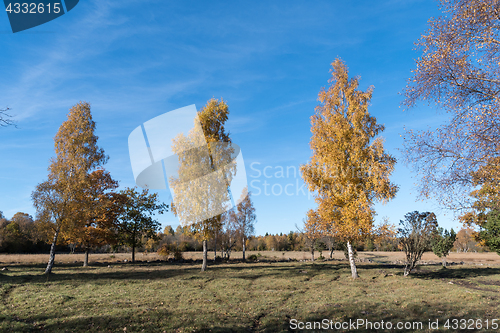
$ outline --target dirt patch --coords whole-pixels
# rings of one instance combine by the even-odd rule
[[[478,281],[478,283],[485,285],[496,286],[500,286],[500,281],[488,281],[480,280],[482,281]]]
[[[481,287],[468,281],[462,280],[454,280],[456,281],[451,281],[451,283],[464,287],[468,289],[483,291],[492,292],[498,292],[495,290],[484,288]]]

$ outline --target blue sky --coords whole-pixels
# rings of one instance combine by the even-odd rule
[[[54,154],[53,137],[66,117],[69,108],[80,101],[90,102],[100,144],[111,158],[106,167],[122,187],[135,186],[128,152],[127,139],[132,130],[149,119],[171,110],[192,104],[200,108],[212,97],[226,99],[231,113],[227,125],[233,141],[241,147],[258,218],[256,234],[287,232],[301,226],[306,210],[315,207],[314,199],[308,195],[298,174],[291,172],[309,159],[310,117],[314,112],[318,93],[327,83],[331,62],[340,57],[347,63],[351,75],[361,75],[361,88],[375,87],[370,111],[385,127],[386,149],[399,160],[404,128],[421,129],[437,126],[448,118],[424,104],[404,113],[400,106],[402,90],[418,55],[413,44],[426,29],[428,18],[439,15],[437,2],[428,0],[400,1],[263,1],[240,3],[232,1],[151,1],[125,0],[115,1],[83,0],[70,12],[53,21],[26,31],[12,34],[6,14],[0,15],[0,107],[9,106],[19,127],[0,128],[0,209],[9,218],[19,211],[36,215],[29,196],[37,183],[46,179],[49,160]],[[435,211],[441,226],[459,228],[451,214],[440,210],[434,201],[418,201],[412,172],[400,160],[391,179],[401,187],[397,197],[385,205],[376,204],[377,223],[386,215],[395,224],[410,210]],[[159,217],[163,225],[179,225],[177,218],[170,213]],[[162,200],[168,201],[170,194],[159,191]],[[288,184],[288,194],[275,195]],[[280,177],[280,167],[290,172]],[[266,196],[264,182],[268,183]]]

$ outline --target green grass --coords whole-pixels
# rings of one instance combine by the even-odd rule
[[[439,319],[441,328],[447,318],[491,320],[499,317],[500,268],[478,268],[474,266],[455,266],[445,269],[435,266],[423,266],[425,270],[405,278],[400,267],[376,264],[359,264],[358,269],[361,279],[350,279],[350,269],[346,262],[331,261],[322,263],[290,262],[266,262],[223,264],[210,266],[207,272],[199,272],[200,264],[175,264],[155,263],[103,265],[96,265],[86,268],[68,264],[55,266],[53,275],[43,276],[44,264],[9,265],[9,270],[0,272],[1,293],[0,332],[30,332],[34,331],[55,332],[289,332],[291,318],[306,322],[319,321],[325,318],[335,321],[347,321],[361,318],[374,322],[422,321],[426,329],[429,321]]]

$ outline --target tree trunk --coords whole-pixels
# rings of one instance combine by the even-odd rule
[[[311,260],[314,261],[314,249],[315,248],[311,247]]]
[[[447,264],[445,255],[444,257],[443,255],[442,263],[443,267],[445,267],[446,269]]]
[[[131,237],[132,245],[132,263],[135,263],[135,250],[137,242],[137,238],[136,236],[138,232],[136,229],[137,227],[134,223],[134,226],[132,232],[132,239]]]
[[[359,277],[357,271],[354,259],[354,255],[351,242],[349,241],[348,240],[347,244],[349,260],[350,265],[351,269],[352,278],[354,278],[354,279]]]
[[[217,230],[215,231],[214,244],[214,261],[216,261],[217,251]]]
[[[245,239],[243,236],[242,245],[242,260],[245,261],[246,261],[245,252],[246,249],[245,244]]]
[[[135,263],[135,242],[132,246],[132,263]]]
[[[331,260],[333,257],[334,249],[332,246],[330,250],[330,255],[329,256]]]
[[[58,235],[60,231],[60,226],[58,226],[54,235],[53,241],[51,245],[49,261],[45,271],[45,274],[50,274],[55,260],[55,249],[58,236]]]
[[[207,267],[207,241],[205,238],[202,242],[203,246],[203,262],[201,270],[202,272],[206,271]]]
[[[85,250],[85,255],[84,260],[83,267],[87,267],[88,266],[89,250],[87,247]]]

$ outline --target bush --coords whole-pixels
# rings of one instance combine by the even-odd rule
[[[254,254],[253,254],[249,256],[248,259],[248,260],[252,261],[256,261],[258,258],[258,256]]]
[[[167,244],[163,244],[156,252],[160,256],[167,258],[172,252],[171,253],[170,248]]]
[[[175,260],[181,260],[183,259],[183,255],[181,251],[179,249],[175,249],[173,255]]]
[[[164,244],[158,249],[157,254],[159,255],[166,258],[167,257],[171,254],[171,252],[167,244]],[[175,257],[175,253],[174,251],[174,255]]]
[[[400,228],[398,229],[398,233],[400,244],[405,252],[406,256],[406,260],[404,270],[404,276],[409,275],[411,271],[415,268],[417,263],[421,258],[425,250],[431,247],[432,242],[437,230],[438,226],[437,220],[435,214],[430,212],[422,212],[424,213],[416,211],[405,214],[405,220],[400,220]]]
[[[158,249],[157,254],[159,255],[166,258],[170,256],[171,255],[173,255],[173,259],[177,261],[183,259],[183,255],[182,252],[180,248],[173,245],[164,244]]]

